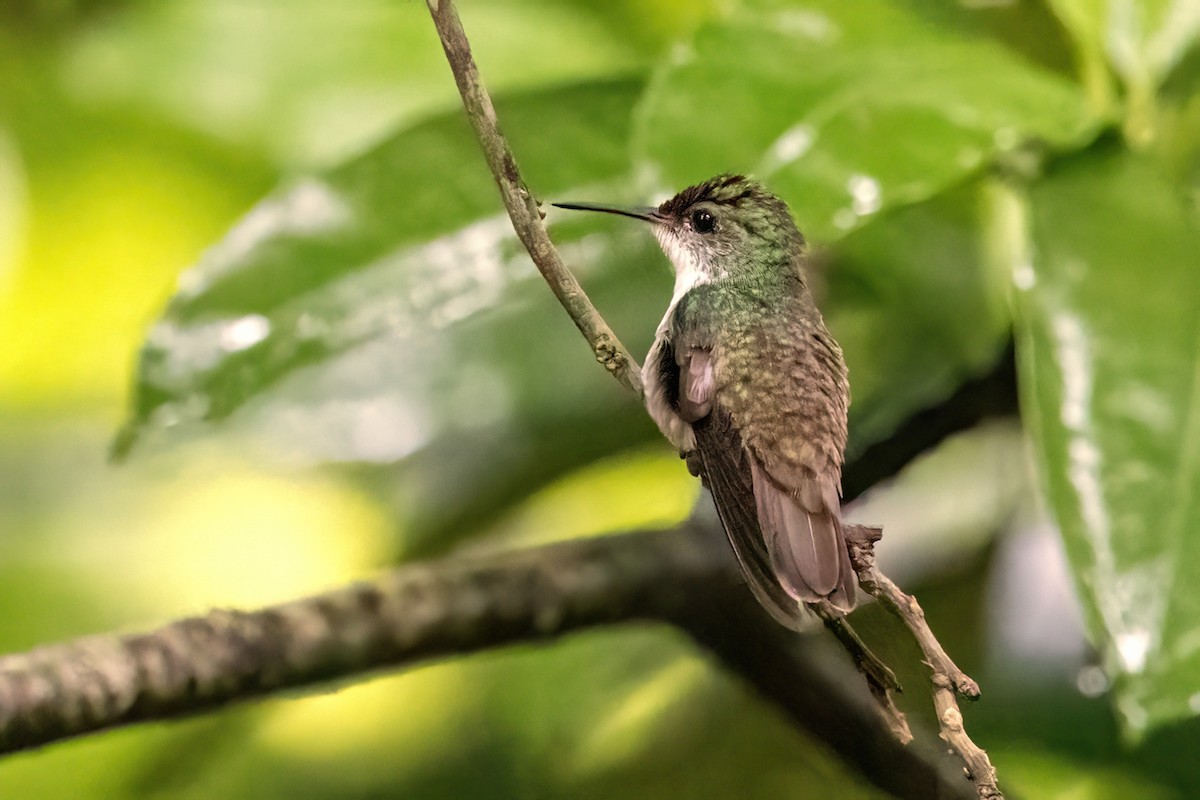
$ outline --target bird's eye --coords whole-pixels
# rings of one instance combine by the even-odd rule
[[[693,212],[691,218],[693,230],[702,233],[708,233],[713,231],[716,226],[716,218],[712,213],[706,210],[701,209]]]

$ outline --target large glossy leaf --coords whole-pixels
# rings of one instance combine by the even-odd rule
[[[573,325],[551,297],[514,236],[466,119],[457,111],[409,130],[335,170],[296,179],[257,206],[181,278],[179,290],[143,345],[132,414],[116,446],[123,453],[138,439],[171,430],[171,440],[211,433],[212,423],[294,463],[369,462],[362,474],[404,521],[410,555],[444,547],[478,527],[474,524],[558,474],[625,447],[659,438],[642,410],[593,360]],[[498,102],[499,113],[532,188],[544,196],[616,196],[629,183],[626,144],[637,81],[621,80],[524,93]],[[651,237],[635,226],[563,214],[553,232],[569,265],[578,271],[593,299],[635,352],[643,352],[670,293],[670,279]],[[420,470],[409,469],[408,455],[421,454]]]
[[[145,430],[257,412],[272,397],[290,397],[295,406],[263,415],[278,424],[297,414],[324,412],[327,425],[312,428],[299,450],[315,457],[386,460],[400,456],[432,433],[417,397],[439,381],[455,380],[463,400],[455,415],[462,426],[473,430],[495,421],[512,399],[497,372],[521,360],[486,357],[515,343],[482,341],[470,334],[476,317],[500,306],[502,316],[541,322],[539,310],[553,307],[548,295],[538,295],[534,311],[521,306],[522,289],[536,273],[516,242],[464,116],[451,113],[396,136],[370,152],[329,173],[299,178],[259,204],[180,281],[179,291],[149,335],[142,354],[133,414],[120,444],[123,449]],[[530,93],[499,104],[504,123],[520,153],[532,186],[549,193],[601,183],[627,171],[624,147],[636,82],[614,82]],[[572,350],[587,351],[556,308],[558,326],[545,347],[550,352],[563,338]],[[413,425],[372,432],[371,417],[388,416],[402,406]],[[560,158],[559,142],[575,143],[572,158]],[[577,227],[563,232],[569,243],[590,230]],[[478,358],[467,358],[453,345],[458,341]],[[376,405],[346,407],[353,397]],[[354,418],[362,424],[357,431],[344,429]]]
[[[1060,146],[1086,139],[1092,127],[1076,85],[1039,68],[991,38],[948,30],[903,4],[874,0],[867,2],[759,0],[722,20],[709,23],[656,76],[639,112],[637,150],[661,190],[727,171],[749,171],[766,180],[789,201],[804,230],[818,240],[834,239],[885,207],[926,199],[979,168],[995,153],[1035,137]]]
[[[1200,399],[1200,232],[1187,216],[1180,189],[1160,176],[1155,168],[1110,145],[1057,164],[1029,193],[1032,260],[1017,265],[1014,277],[1020,319],[1019,344],[1023,409],[1040,457],[1053,510],[1061,526],[1093,630],[1117,679],[1118,705],[1128,730],[1137,735],[1155,724],[1200,712],[1200,563]]]

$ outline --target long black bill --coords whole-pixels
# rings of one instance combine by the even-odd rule
[[[598,212],[619,215],[654,223],[663,221],[654,207],[641,207],[621,208],[588,203],[550,203],[556,207],[571,210]]]

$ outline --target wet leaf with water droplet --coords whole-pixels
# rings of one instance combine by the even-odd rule
[[[425,519],[420,537],[467,530],[462,521],[486,506],[597,456],[656,436],[640,408],[593,361],[569,319],[554,302],[515,237],[464,115],[456,110],[400,133],[340,167],[294,180],[256,206],[181,279],[178,292],[142,347],[132,415],[116,447],[125,451],[137,440],[175,428],[172,439],[203,433],[213,421],[297,462],[365,462],[387,466],[421,450],[423,466],[407,488],[405,516]],[[625,79],[526,92],[496,103],[532,190],[553,198],[612,195],[627,182],[630,114],[642,83]],[[593,298],[636,351],[642,351],[669,293],[668,273],[645,266],[661,259],[646,231],[601,220],[560,216],[554,234],[570,267],[577,269]],[[454,486],[463,496],[447,503],[446,486]]]
[[[180,280],[179,289],[162,319],[150,331],[142,354],[133,414],[123,444],[150,429],[228,417],[276,392],[328,399],[412,391],[429,377],[415,366],[450,356],[425,342],[435,330],[461,327],[535,274],[516,241],[462,113],[450,113],[390,138],[371,151],[327,173],[299,178],[258,204]],[[529,147],[525,164],[534,186],[547,193],[607,181],[628,169],[624,154],[630,106],[640,86],[633,82],[589,84],[525,94],[499,106],[516,145],[550,136],[578,145],[571,158],[557,158],[556,148]],[[316,448],[321,457],[357,458],[353,444]],[[463,161],[480,164],[478,169],[454,169]],[[383,341],[391,348],[371,350],[369,345]]]
[[[749,172],[769,182],[790,204],[804,232],[817,241],[838,238],[881,209],[925,199],[975,171],[994,154],[1033,138],[1061,146],[1083,142],[1096,130],[1076,85],[1036,66],[994,40],[980,35],[949,34],[925,13],[883,0],[851,3],[829,0],[788,3],[759,0],[727,18],[706,24],[695,37],[690,58],[664,66],[644,98],[637,125],[637,150],[666,191],[727,170]]]
[[[1019,353],[1023,409],[1041,460],[1052,507],[1061,527],[1092,630],[1116,675],[1116,702],[1127,731],[1137,737],[1163,722],[1197,714],[1188,702],[1200,689],[1200,540],[1200,400],[1200,233],[1185,211],[1181,189],[1164,179],[1154,166],[1108,144],[1062,162],[1030,190],[1031,267],[1035,280],[1018,281],[1015,293],[1019,315]]]

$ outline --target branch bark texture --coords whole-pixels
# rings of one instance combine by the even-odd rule
[[[799,637],[767,621],[740,584],[723,535],[713,526],[692,521],[681,528],[575,541],[478,560],[457,559],[401,568],[378,579],[259,611],[216,611],[137,635],[91,637],[0,659],[0,752],[12,752],[87,733],[141,721],[198,713],[252,697],[495,646],[554,637],[595,626],[634,621],[669,622],[681,628],[775,702],[795,724],[825,742],[882,789],[903,798],[968,798],[967,785],[934,752],[903,747],[880,722],[871,697],[844,681],[845,663],[809,637]]]
[[[457,560],[402,568],[373,581],[357,583],[336,591],[256,611],[214,611],[204,616],[180,620],[148,634],[94,637],[0,658],[0,751],[9,752],[104,728],[209,709],[236,700],[384,668],[508,643],[551,637],[590,626],[639,619],[667,619],[677,615],[689,594],[700,592],[729,566],[720,542],[691,530],[586,540],[493,557],[483,561]]]
[[[921,650],[925,663],[930,667],[934,704],[940,728],[940,736],[963,760],[967,777],[972,781],[981,800],[995,800],[1003,796],[997,784],[996,773],[986,753],[973,742],[965,730],[963,715],[958,703],[958,696],[974,701],[981,695],[978,684],[958,668],[942,647],[925,620],[924,612],[915,598],[905,593],[879,570],[875,563],[874,545],[882,536],[881,529],[858,525],[847,525],[847,534],[851,548],[851,558],[864,589],[905,622]]]

